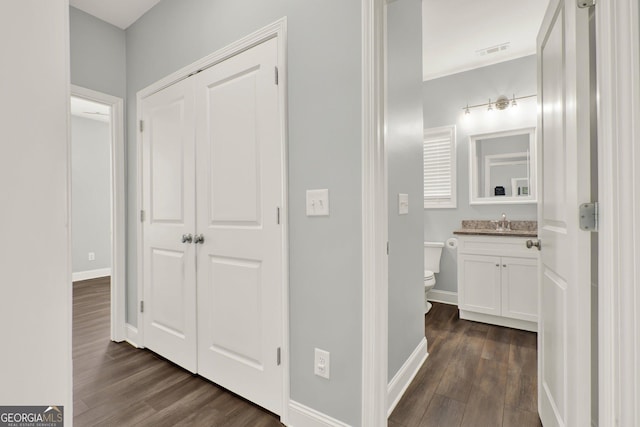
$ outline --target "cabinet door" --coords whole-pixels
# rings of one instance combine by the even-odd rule
[[[506,317],[536,322],[537,321],[538,303],[538,263],[536,259],[526,258],[522,258],[502,257],[502,315]]]
[[[459,279],[459,295],[460,299],[459,304],[460,309],[499,316],[501,313],[501,277],[500,273],[501,269],[500,257],[462,254],[459,257],[458,271]]]

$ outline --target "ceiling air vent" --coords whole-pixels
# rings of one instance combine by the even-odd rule
[[[507,50],[510,46],[510,42],[506,42],[498,45],[492,46],[478,50],[475,52],[480,56],[484,56],[489,54],[493,54]]]

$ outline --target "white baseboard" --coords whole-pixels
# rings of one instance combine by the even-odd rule
[[[461,319],[497,325],[512,328],[534,332],[537,332],[538,328],[537,322],[527,321],[523,320],[491,315],[487,314],[464,310],[460,309],[459,314]]]
[[[289,400],[289,414],[288,427],[349,427],[349,425],[344,423],[329,416],[292,400]]]
[[[72,282],[87,280],[102,277],[111,276],[111,268],[103,268],[101,269],[92,270],[86,271],[76,272],[72,273]]]
[[[387,415],[389,417],[420,369],[428,356],[426,338],[423,337],[419,344],[393,378],[388,385],[388,395],[387,399],[389,406]]]
[[[137,348],[142,348],[141,346],[137,344],[138,342],[138,329],[130,324],[126,324],[126,336],[125,341]]]
[[[444,291],[435,289],[432,290],[427,293],[427,299],[430,301],[448,304],[453,305],[458,305],[458,296],[457,292]]]

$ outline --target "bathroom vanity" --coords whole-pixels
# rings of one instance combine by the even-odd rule
[[[536,247],[528,248],[527,241],[537,238],[537,223],[533,221],[512,221],[510,230],[496,231],[495,222],[485,221],[463,221],[463,227],[455,232],[459,241],[458,250],[458,302],[461,318],[476,321],[531,331],[537,331],[538,309],[538,270],[539,252]]]

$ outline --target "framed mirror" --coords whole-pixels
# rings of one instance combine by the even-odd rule
[[[535,128],[518,129],[470,136],[469,159],[470,194],[470,204],[514,204],[537,203],[536,186],[536,151]]]

